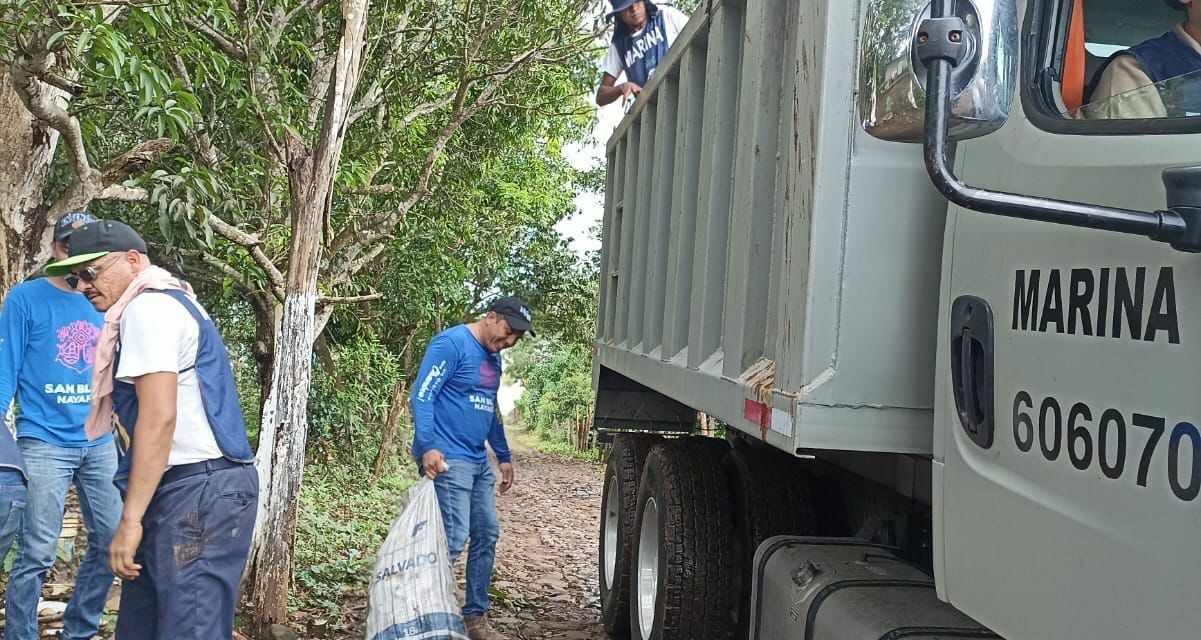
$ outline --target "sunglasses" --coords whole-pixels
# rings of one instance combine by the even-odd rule
[[[64,277],[64,281],[70,288],[75,289],[81,281],[87,283],[91,283],[95,281],[103,270],[116,261],[111,259],[102,265],[94,265],[72,272]]]

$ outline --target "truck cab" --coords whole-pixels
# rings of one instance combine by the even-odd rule
[[[859,0],[711,0],[698,9],[610,141],[595,365],[596,431],[613,440],[605,480],[598,561],[606,630],[639,638],[763,638],[1000,637],[1012,639],[1196,638],[1201,625],[1193,584],[1201,559],[1193,540],[1201,529],[1201,395],[1201,298],[1189,284],[1201,279],[1201,66],[1156,67],[1150,55],[1200,46],[1192,36],[1201,8],[1172,0]],[[697,438],[697,412],[720,421],[724,438]],[[1131,85],[1131,58],[1146,64],[1146,84]]]

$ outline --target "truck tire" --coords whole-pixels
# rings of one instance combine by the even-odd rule
[[[729,448],[715,439],[686,438],[657,444],[648,455],[638,493],[631,591],[630,624],[631,636],[636,640],[728,640],[733,632],[729,613],[730,525],[729,491],[721,461]]]
[[[741,447],[730,451],[724,462],[730,485],[732,517],[731,544],[731,615],[734,621],[738,640],[749,638],[753,563],[755,551],[764,540],[777,535],[815,535],[816,521],[809,477],[795,459],[774,450],[756,447]]]
[[[623,637],[628,636],[630,617],[629,611],[630,571],[633,547],[637,491],[646,457],[652,447],[663,440],[659,437],[647,434],[623,434],[615,435],[607,461],[604,478],[598,550],[599,579],[601,600],[601,619],[605,631],[612,636]]]

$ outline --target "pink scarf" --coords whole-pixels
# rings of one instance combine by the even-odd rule
[[[106,311],[102,328],[96,345],[93,366],[90,409],[85,424],[85,434],[90,442],[112,431],[113,426],[112,413],[113,367],[121,320],[125,309],[136,296],[147,289],[162,290],[181,290],[192,296],[191,288],[162,268],[151,266],[138,274],[114,305]]]

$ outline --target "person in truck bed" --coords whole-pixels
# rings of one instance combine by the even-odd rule
[[[595,97],[598,106],[605,106],[619,99],[628,100],[636,96],[649,79],[655,68],[688,21],[688,16],[669,6],[660,7],[650,0],[611,0],[613,9],[606,16],[606,20],[617,18],[611,43],[600,68],[603,76]],[[617,86],[616,79],[625,73],[626,81]]]

